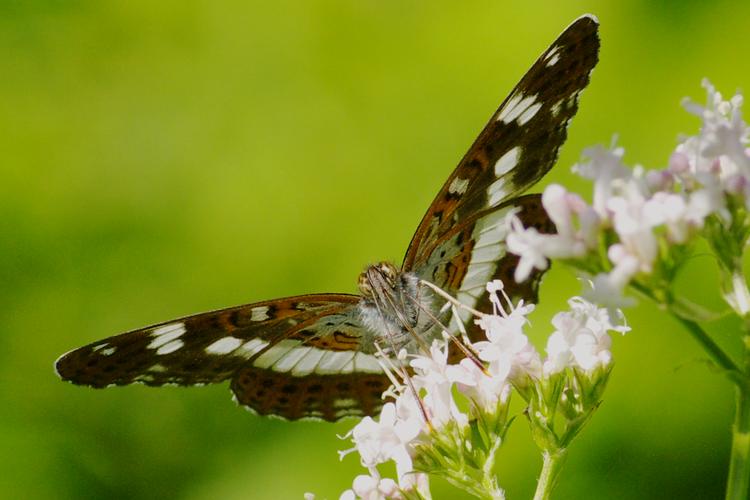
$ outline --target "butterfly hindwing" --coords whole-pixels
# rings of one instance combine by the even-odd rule
[[[243,405],[262,415],[273,415],[292,420],[308,417],[334,421],[346,416],[374,415],[383,405],[382,395],[390,384],[389,379],[381,372],[361,370],[354,364],[349,371],[327,374],[310,374],[303,376],[296,376],[291,373],[281,373],[249,366],[242,367],[232,379],[231,388],[238,403]]]

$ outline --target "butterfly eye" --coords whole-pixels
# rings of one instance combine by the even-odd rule
[[[373,299],[373,290],[371,285],[367,277],[367,271],[360,273],[358,280],[358,288],[362,296],[369,299]]]
[[[377,266],[380,272],[386,281],[389,286],[394,287],[396,283],[397,279],[398,273],[395,267],[391,264],[387,262],[382,262]]]

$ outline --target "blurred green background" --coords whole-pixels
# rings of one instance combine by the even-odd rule
[[[682,95],[704,100],[699,80],[706,75],[727,94],[750,83],[749,2],[648,1],[594,2],[472,2],[283,1],[279,2],[139,1],[4,1],[0,2],[0,294],[0,496],[8,498],[301,498],[305,491],[336,499],[361,469],[353,455],[339,463],[336,451],[350,446],[336,438],[355,423],[290,423],[255,417],[233,405],[226,385],[196,389],[129,387],[96,392],[59,382],[51,363],[64,351],[115,333],[194,312],[280,296],[321,291],[355,291],[356,276],[365,264],[386,258],[399,262],[415,227],[435,193],[501,100],[556,35],[582,12],[593,12],[601,18],[602,56],[557,168],[545,180],[588,190],[568,172],[584,146],[608,142],[617,132],[631,162],[663,167],[679,132],[695,133],[699,122],[679,108]],[[659,498],[721,498],[727,464],[733,403],[730,385],[705,365],[701,351],[683,330],[646,303],[628,313],[633,332],[614,341],[615,369],[603,406],[573,447],[556,498],[654,499]],[[497,471],[510,499],[530,498],[541,463],[522,418],[510,433]],[[532,336],[541,348],[551,314],[580,286],[559,266],[547,275]],[[700,256],[682,280],[693,298],[718,307],[713,261]],[[730,349],[737,348],[729,324],[712,327],[718,339]],[[454,490],[435,481],[435,498],[458,498]]]

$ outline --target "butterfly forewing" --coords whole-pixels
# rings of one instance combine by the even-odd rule
[[[597,62],[599,45],[597,20],[590,16],[583,16],[570,25],[539,58],[497,110],[433,201],[419,225],[405,256],[403,269],[410,270],[427,261],[437,240],[456,225],[491,207],[496,207],[523,192],[540,179],[555,163],[559,149],[565,140],[567,126],[577,109],[578,96],[588,83],[591,71]]]
[[[307,378],[328,381],[343,374],[365,374],[368,386],[386,386],[386,379],[376,359],[361,345],[363,330],[356,311],[357,296],[341,294],[322,294],[294,297],[263,302],[195,315],[126,333],[79,348],[64,355],[57,361],[56,368],[61,378],[77,384],[98,387],[139,383],[154,386],[169,384],[187,386],[233,380],[232,387],[240,403],[265,414],[270,412],[290,418],[316,416],[331,419],[355,412],[352,405],[367,409],[380,407],[380,394],[371,402],[372,391],[356,387],[341,397],[334,397],[328,392],[307,391],[308,386],[301,384],[298,391],[290,392],[292,381]],[[251,374],[261,380],[289,378],[289,382],[281,385],[281,395],[270,390],[250,392],[243,382]]]
[[[382,406],[381,395],[390,383],[375,355],[375,340],[387,337],[385,317],[375,320],[365,312],[373,310],[361,296],[340,294],[318,294],[278,299],[191,316],[118,335],[69,352],[56,361],[56,369],[63,380],[94,387],[140,383],[155,386],[169,384],[189,386],[230,380],[237,402],[261,414],[270,414],[292,419],[311,417],[333,420],[349,415],[372,415]],[[401,276],[429,280],[470,305],[482,308],[488,300],[483,287],[491,279],[502,278],[510,295],[528,299],[535,297],[536,279],[521,285],[511,281],[517,258],[506,253],[506,215],[514,213],[527,225],[548,233],[555,229],[541,206],[539,195],[518,196],[550,170],[566,137],[566,126],[576,111],[578,95],[588,82],[589,74],[597,61],[598,46],[597,21],[586,15],[570,25],[532,67],[499,108],[435,198],[421,222],[406,253]],[[414,305],[403,296],[402,311],[390,311],[407,323],[414,335],[427,335],[437,329],[434,321],[422,325]],[[409,300],[419,303],[421,298],[410,294]]]
[[[570,25],[540,57],[501,105],[442,188],[426,213],[413,238],[405,257],[403,267],[443,288],[468,305],[475,307],[486,305],[485,284],[492,279],[502,279],[510,296],[535,301],[537,282],[542,273],[537,273],[522,284],[515,283],[512,276],[519,257],[506,253],[505,238],[507,231],[505,216],[514,211],[526,227],[533,226],[543,232],[554,232],[554,226],[545,213],[538,195],[517,196],[539,180],[555,163],[559,149],[565,140],[567,125],[577,110],[578,96],[588,83],[590,74],[597,62],[599,45],[597,20],[585,15]]]

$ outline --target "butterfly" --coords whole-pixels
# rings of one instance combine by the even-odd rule
[[[484,290],[487,282],[502,278],[511,297],[535,300],[539,275],[521,284],[511,281],[518,258],[506,252],[507,215],[514,212],[526,226],[533,226],[546,233],[555,229],[542,207],[540,196],[521,194],[545,175],[556,161],[558,151],[566,138],[566,126],[577,111],[579,94],[587,86],[591,72],[598,60],[598,20],[589,14],[574,21],[543,53],[500,106],[431,203],[409,245],[401,267],[385,262],[369,266],[359,277],[359,295],[330,293],[296,296],[238,306],[177,319],[103,339],[67,353],[56,361],[56,371],[63,380],[96,388],[129,384],[193,386],[228,381],[237,403],[260,414],[296,419],[309,417],[333,421],[346,416],[375,414],[382,405],[382,393],[391,384],[375,354],[379,346],[392,353],[403,349],[412,352],[439,335],[446,324],[467,318],[449,318],[440,310],[437,298],[421,284],[421,279],[433,283],[466,304],[480,309],[490,304]]]

